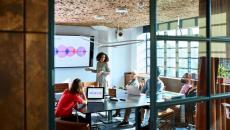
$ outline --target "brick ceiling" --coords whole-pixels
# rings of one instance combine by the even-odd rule
[[[125,28],[141,26],[149,24],[149,0],[55,0],[55,20],[56,24],[61,25],[66,25],[89,26],[104,26],[118,28]],[[186,18],[198,16],[199,10],[199,0],[158,0],[158,22],[163,22],[177,20],[179,16],[181,18]],[[127,8],[128,12],[129,13],[119,14],[114,11],[119,7],[123,7]],[[105,17],[103,19],[95,19],[96,15]]]

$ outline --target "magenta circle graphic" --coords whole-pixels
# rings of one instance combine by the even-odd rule
[[[77,50],[78,53],[77,54],[78,56],[83,57],[86,53],[86,49],[83,47],[79,47]]]
[[[64,58],[66,56],[66,52],[64,51],[66,51],[66,47],[62,45],[61,45],[57,48],[58,52],[57,54],[60,58]]]
[[[85,48],[83,47],[78,47],[77,49],[71,46],[67,47],[63,45],[58,46],[56,49],[55,47],[55,52],[54,52],[56,56],[58,56],[60,58],[65,58],[66,56],[71,57],[75,55],[80,56],[78,57],[82,57],[85,56],[86,52],[87,52]]]
[[[75,53],[75,49],[72,47],[68,47],[69,53],[68,51],[67,56],[72,57]]]

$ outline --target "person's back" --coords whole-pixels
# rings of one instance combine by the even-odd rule
[[[144,87],[143,87],[141,92],[146,94],[148,97],[150,93],[150,79],[148,79],[145,84]],[[157,86],[157,92],[160,92],[164,90],[164,84],[158,77]]]
[[[69,116],[72,114],[72,109],[78,104],[83,104],[84,102],[84,101],[80,96],[80,94],[76,94],[70,93],[70,92],[67,88],[63,93],[57,105],[57,108],[55,112],[56,117],[60,117]]]
[[[77,104],[86,104],[86,102],[81,96],[81,91],[82,87],[81,80],[79,79],[75,79],[72,84],[70,88],[65,90],[62,95],[57,105],[57,107],[55,111],[55,116],[57,117],[61,117],[62,120],[71,121],[77,121],[78,118],[80,122],[86,122],[85,119],[84,120],[81,116],[80,118],[74,115],[72,115],[72,110],[77,107]]]

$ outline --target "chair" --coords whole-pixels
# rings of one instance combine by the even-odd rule
[[[68,83],[57,83],[59,84],[55,84],[55,91],[54,89],[55,93],[63,92],[65,89],[68,89],[69,85]]]
[[[226,117],[228,119],[230,119],[230,104],[226,103],[222,103],[223,107],[224,105]]]
[[[83,87],[89,87],[90,86],[95,87],[99,87],[99,82],[83,82]]]
[[[90,127],[88,123],[82,123],[76,122],[64,121],[59,118],[56,118],[55,120],[56,126],[56,130],[90,130]]]
[[[158,117],[159,121],[158,119],[159,123],[158,126],[159,130],[167,130],[171,129],[170,130],[174,129],[175,121],[175,111],[173,109],[169,108],[166,109],[166,110],[159,112],[158,113]]]

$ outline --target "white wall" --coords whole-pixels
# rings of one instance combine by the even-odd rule
[[[83,81],[95,81],[96,79],[96,75],[93,73],[85,71],[84,68],[56,68],[55,71],[55,83],[70,82],[74,79],[76,78],[80,78]],[[61,34],[76,35],[93,36],[94,36],[96,43],[98,40],[98,32],[95,30],[89,27],[85,27],[67,26],[63,26],[57,25],[56,24],[55,29],[56,34]],[[93,66],[95,69],[96,65],[96,59],[95,59],[97,52],[98,54],[97,48],[97,44],[94,44],[94,57]]]
[[[107,49],[106,53],[107,52],[110,58],[110,62],[109,63],[111,70],[111,85],[114,86],[123,86],[124,84],[124,74],[125,72],[136,71],[137,69],[137,53],[136,48],[137,50],[137,45],[135,44],[131,44],[133,45],[120,46],[116,47],[106,48]],[[139,35],[143,32],[142,27],[138,28],[123,29],[124,35],[123,39],[126,40],[136,40]],[[112,29],[108,31],[108,42],[113,42],[117,41],[115,30],[116,29]],[[101,49],[103,48],[99,48],[99,52]]]
[[[95,44],[94,53],[94,67],[95,69],[96,65],[97,62],[95,56],[96,58],[97,53],[102,51],[103,52],[107,53],[110,59],[109,64],[111,70],[110,79],[110,85],[113,86],[113,85],[120,86],[124,84],[124,73],[127,72],[132,71],[136,71],[137,69],[137,45],[135,44],[131,45],[107,48],[97,48],[97,45]],[[95,43],[113,42],[117,41],[115,30],[116,29],[95,30],[91,28],[87,27],[60,26],[56,26],[56,33],[59,34],[80,35],[95,36]],[[88,72],[87,72],[82,68],[68,68],[66,69],[55,69],[55,83],[65,82],[69,80],[70,81],[77,77],[81,78],[83,82],[84,81],[95,81],[96,77],[96,75],[92,73]],[[138,28],[123,29],[124,35],[124,40],[135,40],[142,32],[142,27]]]

